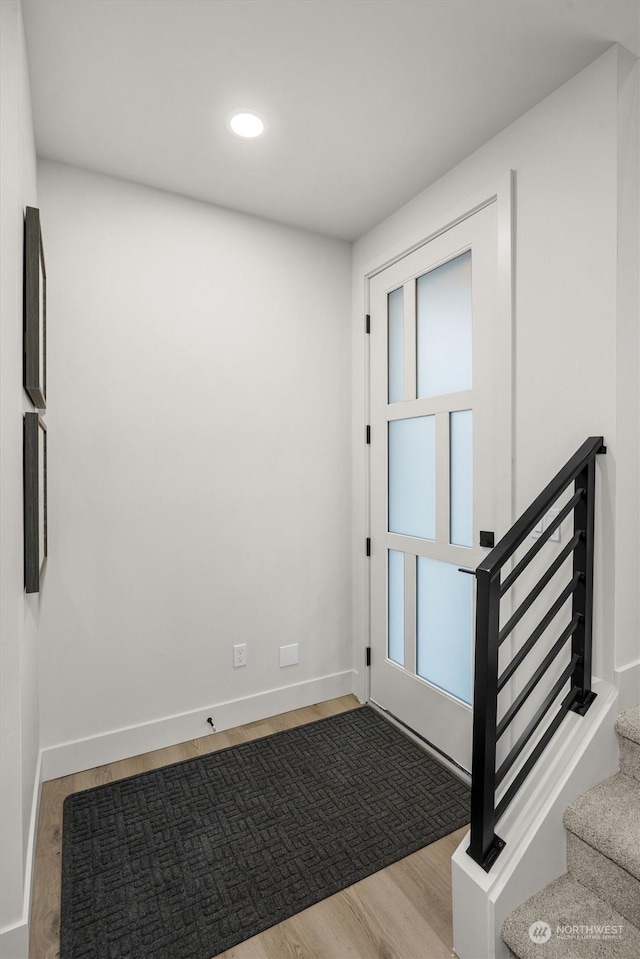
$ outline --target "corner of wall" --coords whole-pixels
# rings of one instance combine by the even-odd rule
[[[16,959],[27,955],[28,917],[39,790],[39,753],[37,616],[33,616],[35,599],[26,600],[23,588],[22,503],[22,415],[30,407],[22,386],[23,219],[25,205],[37,206],[36,163],[26,47],[21,4],[16,0],[0,4],[0,35],[2,46],[0,61],[0,209],[0,443],[2,535],[0,539],[0,566],[2,603],[0,611],[0,642],[2,662],[2,735],[0,779],[2,783],[2,835],[0,935],[1,954]]]
[[[640,61],[619,44],[616,48],[617,58],[617,282],[616,327],[616,408],[617,430],[616,468],[615,625],[615,670],[628,672],[627,665],[640,658],[640,596],[636,587],[640,577],[640,396],[637,372],[640,355],[640,198]],[[631,695],[640,700],[640,686],[633,695],[630,683],[622,680],[621,697]]]

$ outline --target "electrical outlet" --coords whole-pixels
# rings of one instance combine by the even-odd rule
[[[247,644],[241,644],[233,646],[233,664],[234,668],[246,666],[247,664]]]

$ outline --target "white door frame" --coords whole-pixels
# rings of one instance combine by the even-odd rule
[[[369,290],[372,277],[494,201],[497,211],[497,269],[496,324],[499,331],[496,342],[498,364],[504,372],[505,390],[512,402],[494,412],[499,425],[495,435],[509,438],[509,442],[493,450],[495,468],[510,496],[500,503],[497,526],[498,536],[513,524],[514,512],[515,469],[513,463],[515,451],[514,425],[515,421],[515,339],[513,325],[515,308],[514,243],[515,171],[509,170],[480,192],[462,201],[443,215],[428,223],[419,232],[409,235],[403,243],[368,262],[361,271],[364,297],[364,311],[355,317],[364,341],[361,356],[364,387],[362,418],[357,415],[354,424],[354,439],[364,445],[366,427],[370,422],[370,366],[368,337],[365,332],[364,315],[369,313]],[[363,460],[356,453],[354,460],[356,466],[364,461],[364,469],[357,469],[358,482],[354,489],[354,513],[356,533],[359,527],[358,516],[364,524],[364,536],[357,535],[354,544],[354,584],[355,588],[354,635],[354,692],[361,701],[368,701],[370,693],[370,671],[365,665],[366,650],[370,646],[371,617],[370,559],[366,556],[364,540],[370,535],[371,524],[370,505],[370,465],[369,446],[364,446],[365,454]]]

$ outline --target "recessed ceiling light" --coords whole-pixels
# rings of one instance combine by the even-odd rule
[[[244,110],[245,111],[237,111],[230,115],[227,121],[227,125],[230,131],[235,135],[244,139],[253,139],[261,136],[265,130],[265,123],[258,115],[252,112]]]

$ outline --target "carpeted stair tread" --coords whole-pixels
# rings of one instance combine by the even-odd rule
[[[620,737],[619,741],[620,749],[620,768],[622,773],[627,776],[640,782],[640,745],[625,737]]]
[[[567,832],[567,866],[569,873],[583,885],[607,902],[628,921],[640,928],[640,882],[624,869],[586,843],[573,833]]]
[[[564,811],[564,826],[589,845],[621,867],[637,879],[640,879],[640,783],[622,773],[618,773],[597,785],[576,800]]]
[[[620,715],[616,723],[616,731],[619,739],[621,772],[640,782],[640,705],[627,710]]]
[[[636,959],[640,954],[640,930],[627,921],[608,904],[566,873],[534,895],[508,917],[502,925],[502,938],[513,954],[521,959]],[[539,930],[543,922],[551,928],[551,935],[547,942],[537,942],[531,939],[530,929]],[[604,931],[593,930],[594,926],[623,927],[614,934],[621,938],[607,938]]]
[[[640,745],[640,705],[636,705],[621,713],[618,718],[615,725],[616,731],[619,735],[635,743]]]

